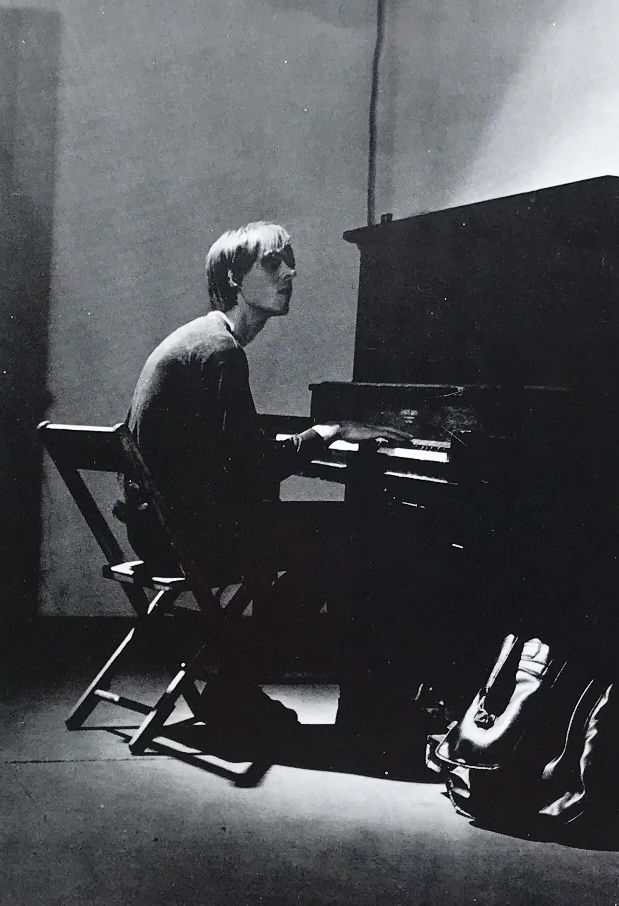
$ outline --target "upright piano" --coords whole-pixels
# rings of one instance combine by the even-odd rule
[[[385,214],[380,224],[346,232],[343,239],[359,247],[360,267],[353,381],[311,385],[311,422],[352,420],[404,429],[411,439],[366,450],[339,442],[305,473],[345,484],[347,503],[367,502],[404,508],[410,514],[411,532],[436,538],[436,553],[449,569],[454,556],[469,557],[468,583],[490,584],[494,599],[503,587],[511,608],[540,610],[571,623],[573,614],[608,615],[615,585],[615,563],[619,553],[616,470],[619,345],[619,178],[606,176],[396,220]]]

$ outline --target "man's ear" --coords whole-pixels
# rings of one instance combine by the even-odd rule
[[[240,287],[239,286],[234,279],[231,269],[228,269],[228,283],[230,287],[234,289],[238,289]]]

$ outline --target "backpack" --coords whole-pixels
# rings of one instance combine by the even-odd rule
[[[448,795],[457,812],[485,826],[515,830],[526,835],[560,836],[581,831],[590,836],[616,836],[619,813],[619,789],[616,766],[619,743],[619,705],[616,685],[596,676],[586,666],[553,654],[550,646],[537,638],[524,640],[510,634],[504,641],[490,675],[460,721],[454,723],[445,735],[428,738],[427,765],[443,777]]]

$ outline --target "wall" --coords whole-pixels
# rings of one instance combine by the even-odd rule
[[[374,20],[371,0],[336,5],[324,0],[230,0],[226,3],[152,0],[87,3],[61,0],[49,5],[60,17],[62,42],[59,72],[53,269],[49,332],[49,417],[55,420],[110,424],[123,419],[139,369],[150,350],[172,328],[204,311],[203,252],[225,228],[261,218],[281,220],[293,234],[300,270],[289,318],[270,325],[248,350],[257,405],[262,411],[308,413],[308,383],[321,378],[351,378],[358,254],[340,239],[344,229],[364,223],[368,96]],[[49,614],[120,613],[118,589],[100,591],[97,554],[52,468],[45,466],[42,609]]]
[[[0,641],[11,634],[6,629],[25,628],[36,613],[39,578],[39,555],[41,520],[41,451],[33,427],[44,414],[47,401],[47,343],[52,254],[57,84],[60,44],[60,19],[53,11],[0,8],[0,514],[0,569],[3,577],[0,587]]]
[[[617,154],[619,82],[616,64],[616,37],[619,27],[619,6],[611,0],[479,0],[456,3],[445,0],[390,0],[383,71],[387,74],[381,109],[382,130],[379,199],[380,210],[391,210],[398,217],[619,171]]]

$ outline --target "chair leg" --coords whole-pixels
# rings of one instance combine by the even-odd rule
[[[167,612],[178,598],[179,591],[175,589],[166,589],[158,592],[148,606],[146,613],[138,617],[137,625],[131,629],[125,638],[97,674],[79,700],[65,721],[66,727],[70,730],[79,729],[90,715],[101,700],[109,701],[122,707],[126,707],[139,713],[149,714],[151,710],[149,706],[118,696],[106,695],[111,683],[111,678],[118,660],[135,638],[136,629],[149,636],[153,647],[173,674],[179,663],[171,664],[166,656],[166,638],[159,623],[158,616]],[[192,683],[187,685],[183,693],[191,710],[195,713],[199,705],[199,694]]]
[[[166,722],[173,712],[181,696],[185,698],[194,714],[198,710],[199,695],[186,666],[184,664],[140,726],[128,744],[132,754],[137,755],[143,754],[154,738],[159,735]]]
[[[187,681],[180,693],[185,700],[194,717],[198,715],[200,708],[200,702],[201,698],[200,693],[197,689],[192,678],[188,674]],[[187,673],[187,668],[182,668],[186,671]]]
[[[268,618],[270,610],[270,605],[273,594],[274,585],[277,583],[278,575],[276,571],[259,570],[246,578],[246,582],[251,595],[252,605],[252,615],[256,623],[263,621]]]
[[[132,641],[135,633],[135,626],[130,631],[93,680],[72,710],[65,722],[67,729],[72,730],[80,728],[92,712],[101,699],[97,695],[97,690],[104,690],[109,687],[112,670],[117,661]]]

